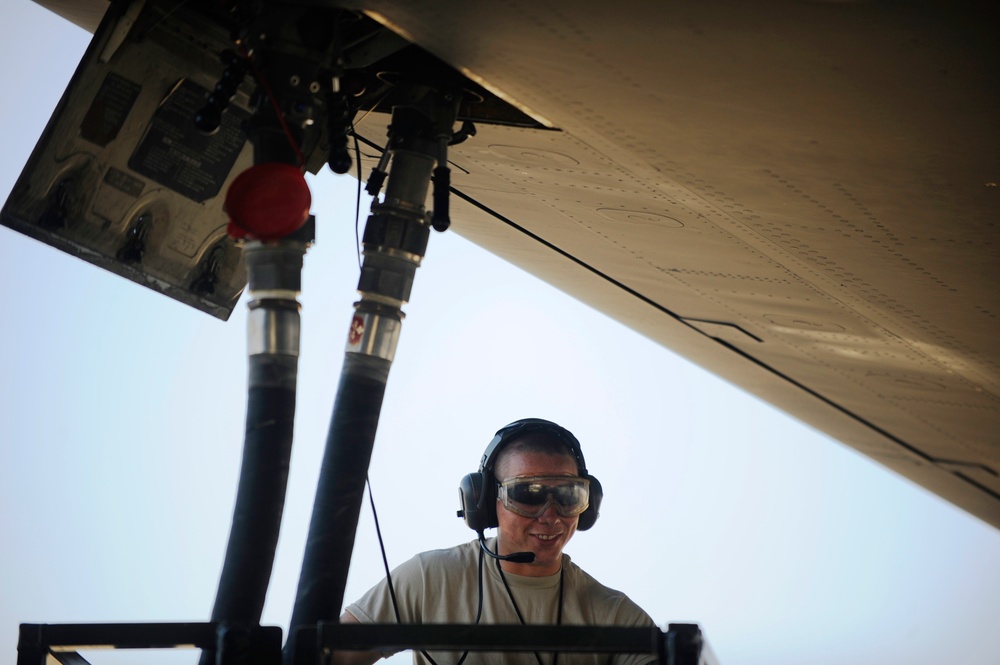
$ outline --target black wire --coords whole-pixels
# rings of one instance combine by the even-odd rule
[[[506,591],[521,625],[526,625],[525,621],[521,613],[507,581],[501,566],[499,559],[495,559],[498,571]],[[557,619],[557,625],[561,625],[563,604],[564,582],[564,574],[565,568],[561,567],[560,571],[559,592],[559,601]],[[556,665],[559,652],[554,652],[551,665]],[[539,654],[536,650],[534,653],[538,665],[543,665]]]
[[[479,569],[478,582],[479,600],[475,625],[478,625],[480,621],[484,604],[484,577],[483,573],[484,567],[484,552],[480,548],[479,557]]]
[[[373,519],[380,548],[381,555],[386,573],[386,579],[397,624],[402,625],[397,600],[392,581],[389,566],[382,536],[373,497],[370,479],[367,475],[366,480],[368,488],[369,497],[373,515]],[[421,649],[421,652],[432,665],[437,665],[436,661],[425,651]],[[457,665],[461,665],[464,655],[461,661],[460,659]]]
[[[401,623],[397,602],[386,553],[374,502],[370,479],[367,475],[366,480],[377,536],[379,542],[380,550],[386,574],[386,579],[395,616],[397,623]]]
[[[352,124],[351,133],[354,140],[354,145],[356,156],[356,160],[358,174],[357,181],[356,205],[355,214],[356,212],[355,227],[356,248],[359,270],[359,274],[362,269],[362,261],[361,257],[359,228],[360,224],[360,206],[363,175],[360,150],[358,137]]]
[[[484,553],[481,547],[479,553],[478,578],[478,592],[479,596],[477,613],[474,625],[479,625],[481,619],[484,602],[484,584],[483,580],[484,562]],[[456,665],[462,665],[470,651],[467,649],[457,661]]]

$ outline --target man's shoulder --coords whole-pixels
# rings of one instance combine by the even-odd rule
[[[476,551],[470,545],[479,545],[474,542],[441,549],[430,550],[418,553],[395,568],[392,572],[392,582],[400,587],[407,585],[426,585],[432,581],[436,584],[445,579],[452,580],[464,575],[475,574]]]
[[[608,624],[643,625],[652,625],[653,621],[642,609],[623,592],[602,583],[573,562],[567,558],[565,564],[567,575],[567,581],[575,586],[578,593],[589,599],[591,604],[602,613],[606,613],[605,620]]]
[[[477,562],[478,548],[478,541],[469,542],[446,548],[425,551],[416,555],[414,559],[424,569],[445,567],[449,568],[466,564],[473,564]]]
[[[622,597],[626,595],[619,590],[609,587],[598,580],[566,556],[564,565],[565,565],[568,577],[580,588],[592,593],[597,593],[604,596],[611,597]]]

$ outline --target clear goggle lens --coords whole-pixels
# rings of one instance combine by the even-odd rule
[[[589,507],[589,479],[572,476],[523,476],[506,479],[499,484],[498,497],[506,509],[525,517],[533,518],[541,516],[551,504],[561,517],[572,517],[582,513]]]

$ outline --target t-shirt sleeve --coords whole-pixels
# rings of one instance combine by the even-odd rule
[[[651,627],[656,625],[651,617],[627,596],[623,596],[616,613],[614,625],[625,627]],[[626,653],[614,655],[611,661],[613,665],[645,665],[655,661],[657,657],[646,654]]]
[[[398,620],[393,604],[388,578],[381,581],[364,594],[360,599],[344,608],[362,623],[420,623],[419,610],[423,573],[418,557],[414,557],[393,570],[391,574],[392,587],[395,593],[399,614]]]
[[[569,625],[611,626],[629,628],[655,627],[655,622],[642,608],[621,591],[605,586],[574,564],[570,563],[566,568],[567,574],[566,600],[564,622]],[[645,665],[655,660],[655,654],[635,653],[622,653],[596,658],[597,662],[613,665]]]
[[[414,557],[393,570],[391,574],[392,588],[395,593],[399,615],[398,620],[390,591],[389,578],[384,579],[374,586],[359,599],[345,608],[349,612],[361,623],[397,624],[420,623],[419,599],[424,577],[421,564],[418,557]],[[379,649],[383,657],[389,657],[398,651]]]

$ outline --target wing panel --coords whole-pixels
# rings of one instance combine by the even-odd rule
[[[988,21],[964,5],[881,6],[864,3],[730,3],[708,7],[693,3],[576,3],[570,8],[520,3],[364,2],[364,7],[484,85],[538,115],[561,132],[488,131],[456,150],[455,162],[469,172],[453,178],[456,187],[537,237],[497,231],[497,221],[476,212],[455,227],[476,241],[999,526],[1000,500],[994,481],[1000,469],[1000,353],[995,342],[1000,299],[997,292],[1000,153],[997,52]]]

